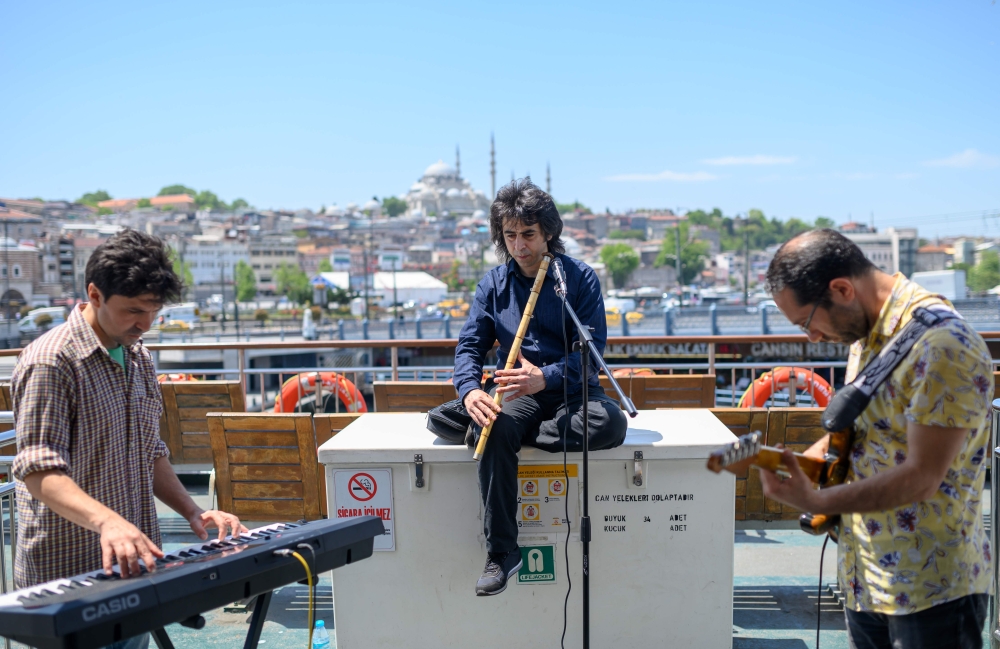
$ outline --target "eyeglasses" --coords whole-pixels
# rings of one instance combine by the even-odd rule
[[[814,306],[809,316],[805,322],[801,325],[797,325],[805,334],[809,335],[810,331],[809,327],[819,305],[818,301]]]

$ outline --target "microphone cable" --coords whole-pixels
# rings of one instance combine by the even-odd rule
[[[564,493],[565,517],[567,528],[564,551],[566,569],[567,589],[564,601],[564,615],[561,639],[561,648],[565,649],[565,639],[568,623],[568,602],[572,588],[569,557],[568,553],[571,528],[571,523],[569,515],[569,481],[567,455],[567,449],[568,429],[572,414],[569,407],[568,392],[568,380],[567,376],[569,361],[569,343],[566,328],[566,301],[562,299],[562,320],[561,324],[564,346],[564,364],[562,381],[564,404],[566,412],[563,430],[563,460],[564,478],[566,486]]]
[[[313,613],[314,609],[313,592],[313,573],[308,563],[302,555],[298,552],[286,549],[280,549],[274,551],[273,555],[286,557],[291,556],[298,560],[302,565],[305,571],[309,590],[308,600],[309,648],[311,649],[312,645],[313,631]]]
[[[817,624],[816,649],[819,649],[820,643],[821,611],[822,593],[822,584],[823,564],[826,547],[831,535],[827,534],[822,546],[819,569],[819,581],[817,601]]]

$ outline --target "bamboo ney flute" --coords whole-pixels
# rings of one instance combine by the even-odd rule
[[[547,254],[543,257],[532,287],[520,324],[506,361],[505,370],[513,369],[518,357],[522,343],[528,327],[536,303],[550,263],[552,256]],[[482,458],[492,428],[493,422],[491,421],[482,430],[473,458],[478,461]],[[499,406],[504,398],[504,393],[497,392],[494,397],[494,403]]]

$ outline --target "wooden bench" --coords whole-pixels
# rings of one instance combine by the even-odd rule
[[[317,448],[341,431],[360,416],[360,413],[346,413],[342,414],[325,413],[314,415],[313,421]],[[317,477],[319,484],[319,491],[322,515],[329,517],[327,500],[325,472],[323,465],[318,465]]]
[[[160,384],[164,407],[160,428],[160,435],[170,451],[170,459],[172,464],[211,462],[213,458],[207,419],[208,412],[245,412],[245,403],[240,381],[189,381],[165,382]]]
[[[716,378],[714,374],[694,374],[690,375],[635,375],[617,379],[624,393],[629,396],[638,410],[652,410],[662,408],[713,408],[715,404],[715,382]],[[606,376],[600,376],[600,382],[606,393],[613,398],[618,397]]]
[[[459,395],[451,382],[407,381],[377,381],[373,383],[375,412],[426,412],[430,409],[447,402],[457,399]]]
[[[230,512],[248,521],[286,521],[302,519],[315,520],[321,517],[320,479],[316,441],[311,414],[304,413],[210,413],[207,418],[216,479],[219,509]]]
[[[821,423],[822,408],[770,408],[767,413],[767,422],[765,442],[769,447],[780,443],[796,452],[803,452],[827,433]],[[801,512],[788,506],[764,497],[758,469],[751,469],[747,475],[745,505],[745,521],[756,521],[797,520]]]
[[[758,431],[766,434],[767,422],[767,410],[763,408],[712,408],[711,412],[737,437],[748,434],[753,431]],[[755,469],[746,469],[736,476],[735,495],[735,519],[741,521],[746,519],[746,507],[749,473],[756,471]]]
[[[2,383],[0,386],[0,411],[13,411],[13,405],[11,395],[11,383]],[[13,424],[5,423],[0,423],[0,432],[4,432],[14,428]],[[0,453],[1,456],[8,453]]]

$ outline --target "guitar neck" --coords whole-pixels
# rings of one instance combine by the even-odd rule
[[[761,469],[788,474],[787,468],[784,463],[783,453],[782,449],[762,445],[758,454],[753,458],[751,465]],[[799,453],[794,453],[799,465],[805,475],[815,484],[819,484],[821,477],[826,466],[826,461],[803,455]]]

